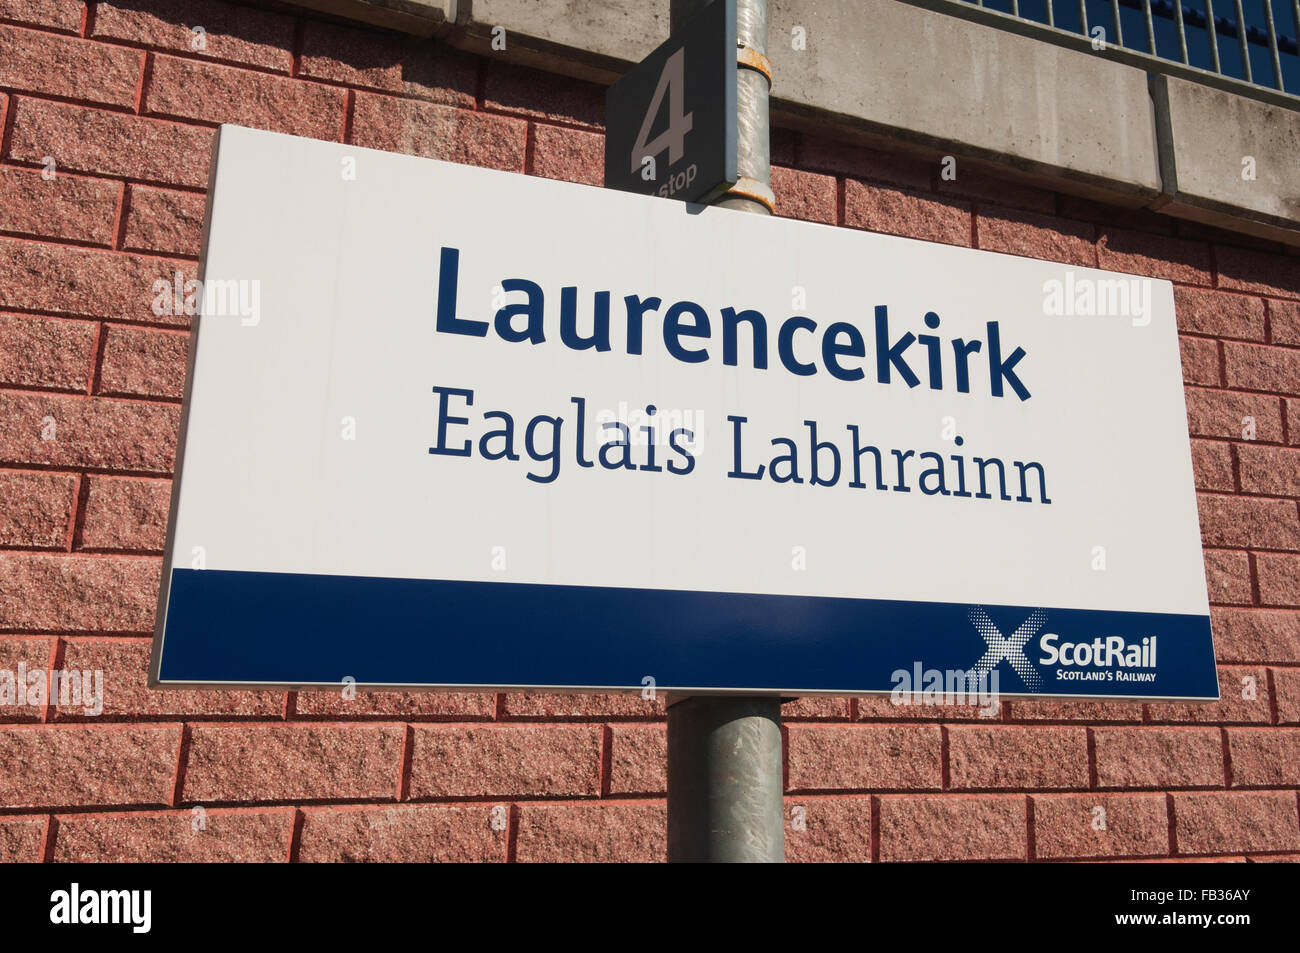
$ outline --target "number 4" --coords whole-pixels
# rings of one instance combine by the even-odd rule
[[[631,158],[630,171],[636,173],[646,158],[659,156],[666,148],[669,152],[669,165],[678,161],[684,156],[684,137],[693,127],[693,113],[683,113],[684,103],[685,48],[672,54],[665,64],[647,112],[643,120]],[[669,94],[670,127],[652,141],[647,142],[653,123],[660,110],[665,93]]]

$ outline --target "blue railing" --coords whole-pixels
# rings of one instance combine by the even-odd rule
[[[920,5],[1120,59],[1153,71],[1182,75],[1294,108],[1300,108],[1300,0],[1100,0],[907,0]]]

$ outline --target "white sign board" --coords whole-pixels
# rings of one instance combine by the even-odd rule
[[[220,130],[197,326],[155,655],[155,681],[165,685],[239,684],[590,688],[813,692],[891,691],[900,671],[1000,671],[1002,694],[1214,698],[1218,695],[1170,283],[701,206],[226,126]]]

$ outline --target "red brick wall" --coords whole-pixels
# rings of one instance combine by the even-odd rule
[[[635,697],[379,693],[349,702],[330,692],[150,692],[145,685],[184,375],[187,322],[151,313],[153,279],[196,270],[210,139],[221,121],[600,185],[602,88],[302,16],[204,0],[0,0],[0,667],[103,669],[106,709],[93,718],[70,706],[0,707],[0,859],[161,859],[661,859],[664,854],[664,709]],[[772,179],[785,215],[1174,280],[1223,699],[1219,706],[1009,702],[992,724],[964,710],[894,709],[886,698],[800,700],[786,708],[788,807],[804,809],[786,838],[792,860],[1300,856],[1300,259],[1280,248],[1141,212],[1128,212],[965,171],[942,182],[938,166],[778,130]],[[205,27],[207,51],[191,50],[192,26]],[[1244,416],[1256,419],[1255,440],[1242,440]],[[1093,830],[1094,807],[1106,809],[1106,831]],[[53,180],[40,175],[47,155],[57,163]]]

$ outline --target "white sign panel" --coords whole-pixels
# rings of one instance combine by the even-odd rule
[[[1002,694],[1213,698],[1218,696],[1170,283],[682,203],[225,126],[220,130],[202,286],[184,289],[203,310],[196,331],[155,658],[155,680],[165,684],[387,685],[817,692],[891,691],[902,673],[954,670],[999,675]]]

